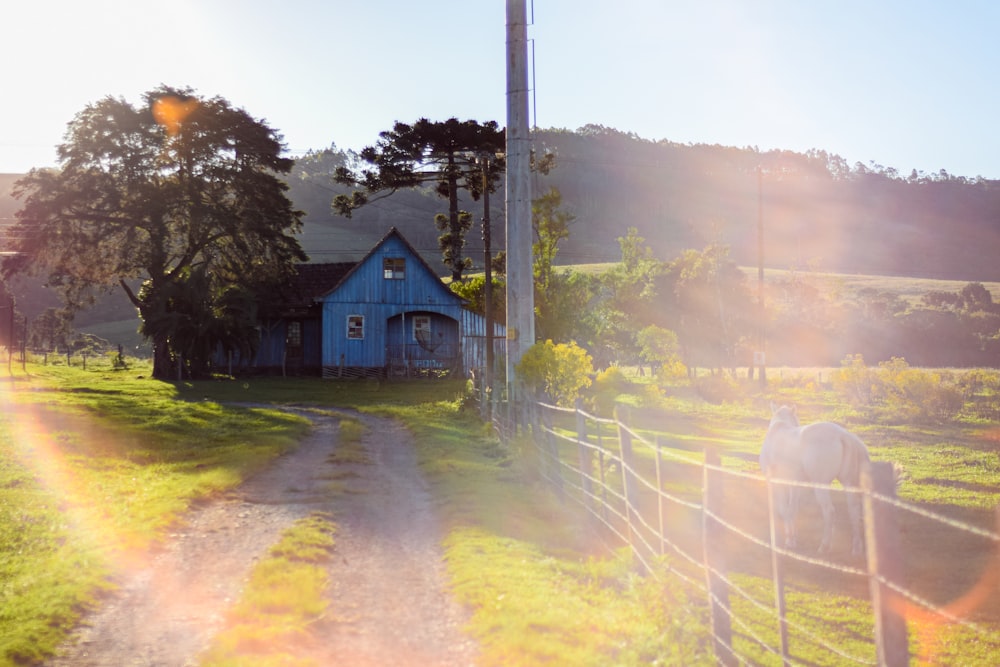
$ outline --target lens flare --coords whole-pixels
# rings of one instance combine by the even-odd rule
[[[934,609],[928,609],[907,599],[898,593],[891,594],[888,601],[893,610],[904,618],[917,634],[918,644],[920,648],[918,658],[922,664],[938,664],[939,652],[948,639],[948,630],[954,627],[957,619],[970,619],[976,610],[995,597],[1000,585],[1000,546],[994,555],[987,563],[978,581],[965,592],[949,602]],[[997,511],[997,528],[1000,532],[1000,511]]]
[[[71,535],[98,548],[111,565],[119,570],[141,567],[146,557],[144,540],[121,529],[108,509],[100,488],[87,481],[75,459],[89,454],[76,451],[75,438],[106,438],[110,436],[82,416],[62,414],[45,407],[18,403],[2,392],[0,396],[0,409],[3,413],[0,425],[10,436],[14,443],[13,454],[21,465],[31,471],[37,482],[56,498],[63,510]]]
[[[167,95],[156,99],[152,105],[152,112],[155,120],[165,128],[170,136],[175,136],[179,131],[182,124],[187,118],[199,105],[197,99],[185,99],[177,96]]]

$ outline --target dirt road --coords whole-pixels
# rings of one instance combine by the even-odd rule
[[[236,600],[252,566],[294,521],[316,510],[331,512],[338,527],[331,571],[331,611],[316,625],[316,643],[302,647],[302,656],[313,658],[320,664],[366,667],[370,665],[474,665],[478,648],[461,631],[467,615],[448,595],[439,541],[440,533],[429,491],[419,472],[408,431],[392,420],[358,415],[368,428],[362,442],[368,462],[352,464],[334,463],[329,460],[337,445],[339,421],[333,417],[304,413],[314,421],[315,427],[298,449],[278,459],[274,465],[224,498],[194,509],[161,550],[119,572],[119,589],[98,611],[90,615],[64,648],[65,654],[47,663],[52,667],[178,667],[198,664],[198,656],[222,626],[226,608]]]

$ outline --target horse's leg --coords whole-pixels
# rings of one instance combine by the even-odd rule
[[[816,499],[822,512],[824,522],[822,539],[819,548],[819,553],[824,553],[829,551],[831,547],[834,521],[834,506],[831,499],[830,488],[818,487],[814,489]]]
[[[799,506],[800,498],[800,487],[794,486],[785,486],[785,501],[782,513],[785,527],[786,547],[792,549],[797,546],[796,518]]]
[[[862,521],[862,499],[860,493],[854,492],[847,492],[847,503],[849,516],[852,529],[852,556],[860,556],[863,552]]]

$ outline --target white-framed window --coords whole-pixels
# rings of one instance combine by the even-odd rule
[[[413,340],[420,342],[426,342],[430,340],[431,328],[431,317],[427,315],[416,315],[412,317],[413,325]]]
[[[358,340],[364,339],[364,315],[348,315],[347,320],[347,338]]]
[[[296,348],[302,346],[302,333],[301,322],[296,320],[288,322],[286,334],[286,346]]]
[[[384,278],[387,280],[401,280],[405,279],[405,258],[399,257],[383,257],[383,266]]]

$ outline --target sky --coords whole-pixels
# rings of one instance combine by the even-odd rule
[[[1000,88],[995,81],[1000,63],[1000,2],[991,0],[658,0],[527,0],[533,67],[533,125],[574,130],[595,123],[652,140],[803,151],[815,148],[842,156],[849,164],[882,165],[908,175],[912,170],[1000,180]],[[506,124],[506,3],[498,0],[160,0],[7,0],[0,14],[0,67],[4,91],[0,100],[0,174],[56,165],[55,146],[61,142],[68,122],[87,105],[111,95],[139,105],[143,93],[164,84],[192,88],[205,97],[221,96],[280,131],[292,157],[331,146],[357,150],[372,143],[396,121],[472,119]]]

